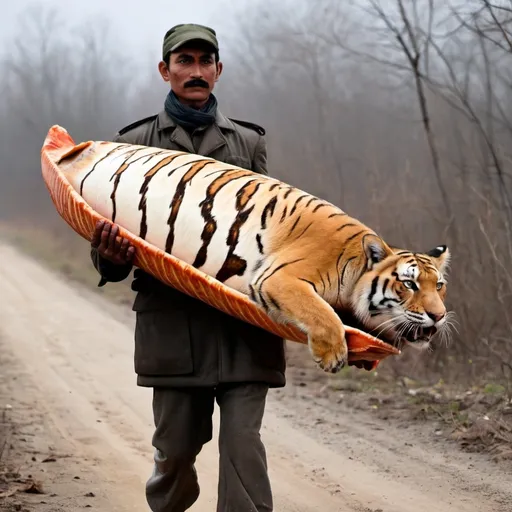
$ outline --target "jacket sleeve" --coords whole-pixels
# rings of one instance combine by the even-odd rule
[[[91,247],[91,259],[94,266],[100,275],[101,277],[98,286],[103,286],[108,282],[118,282],[122,281],[128,277],[132,269],[133,265],[130,263],[126,265],[117,265],[112,263],[101,256],[96,248]],[[118,133],[113,137],[113,142],[127,142]]]
[[[101,256],[96,248],[91,247],[91,259],[94,266],[100,275],[101,277],[98,286],[102,286],[109,282],[118,282],[122,281],[128,277],[131,271],[133,266],[131,263],[124,265],[117,265],[112,263]]]
[[[267,164],[267,148],[266,141],[263,136],[260,135],[256,144],[252,164],[252,171],[262,174],[268,175]]]

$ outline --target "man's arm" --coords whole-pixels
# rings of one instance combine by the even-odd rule
[[[130,273],[132,268],[132,264],[122,265],[114,265],[100,255],[97,248],[91,247],[91,259],[95,268],[101,276],[98,286],[102,286],[109,282],[119,282],[127,278]]]
[[[135,250],[127,238],[118,237],[119,228],[115,225],[110,224],[103,221],[99,221],[96,226],[91,243],[91,258],[94,266],[101,276],[101,279],[98,286],[102,286],[108,282],[118,282],[123,280],[130,274],[132,267],[132,262]]]
[[[97,225],[91,245],[91,251],[90,253],[92,262],[101,277],[98,286],[102,286],[109,282],[118,282],[122,281],[128,277],[132,269],[131,259],[133,256],[133,248],[128,252],[130,245],[127,240],[123,240],[117,247],[117,254],[115,238],[117,237],[117,230],[113,239],[111,235],[113,230],[111,225],[102,223]],[[117,134],[113,137],[113,142],[127,143],[121,135]],[[124,243],[122,256],[129,259],[125,262],[119,259],[118,251],[120,251],[122,243]],[[114,261],[109,260],[113,257]]]
[[[267,166],[267,150],[266,141],[263,136],[260,135],[256,144],[252,162],[252,170],[258,173],[268,175]]]

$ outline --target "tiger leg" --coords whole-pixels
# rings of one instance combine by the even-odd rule
[[[309,284],[291,275],[281,272],[278,277],[270,277],[257,285],[251,287],[251,294],[254,300],[264,307],[268,314],[275,318],[284,320],[295,325],[306,332],[308,336],[308,345],[314,360],[320,368],[327,372],[336,373],[347,364],[348,356],[348,351],[345,338],[345,330],[343,324],[330,305],[319,296]]]

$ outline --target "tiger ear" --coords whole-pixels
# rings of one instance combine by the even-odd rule
[[[392,251],[389,247],[381,238],[374,234],[367,234],[363,237],[362,242],[364,251],[367,258],[367,269],[370,270],[376,265],[392,254]]]
[[[445,273],[448,269],[451,257],[451,253],[446,245],[440,245],[426,253],[432,260],[434,265],[441,273]]]

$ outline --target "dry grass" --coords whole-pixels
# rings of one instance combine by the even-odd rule
[[[413,379],[397,373],[394,362],[391,357],[382,362],[375,372],[368,372],[349,367],[334,376],[324,374],[315,367],[305,346],[289,343],[287,347],[288,371],[288,381],[299,387],[307,387],[313,395],[338,403],[342,402],[354,409],[371,411],[383,420],[395,420],[406,424],[429,423],[437,436],[457,442],[464,451],[485,453],[495,461],[512,461],[512,387],[484,379],[470,386],[459,384],[448,383],[443,380],[423,380],[417,377]]]
[[[495,461],[512,459],[512,386],[510,381],[501,379],[498,372],[496,378],[490,380],[484,376],[479,379],[474,379],[471,386],[446,383],[441,372],[429,371],[426,361],[430,354],[407,353],[399,358],[389,358],[382,362],[374,373],[349,367],[333,377],[317,370],[305,345],[287,342],[288,381],[298,386],[313,386],[318,394],[327,396],[333,400],[342,400],[359,409],[373,409],[384,419],[392,417],[403,420],[417,422],[436,422],[441,434],[459,443],[464,450],[488,453]],[[98,276],[90,261],[88,243],[72,233],[63,233],[62,229],[44,232],[27,225],[14,227],[0,224],[0,238],[14,245],[63,275],[68,279],[84,284],[99,293],[118,303],[131,304],[133,296],[129,279],[122,283],[101,288],[97,288]],[[0,465],[3,450],[8,444],[8,425],[2,421],[0,433]],[[452,356],[447,353],[445,359],[448,374]]]

